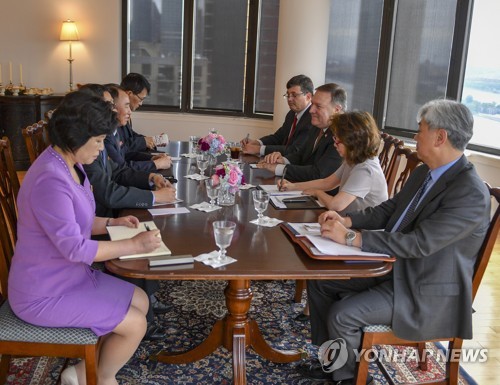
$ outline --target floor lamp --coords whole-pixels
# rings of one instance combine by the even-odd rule
[[[68,19],[63,22],[60,36],[60,41],[69,41],[69,58],[67,59],[69,63],[69,91],[73,91],[73,84],[72,63],[74,60],[72,57],[72,41],[79,41],[79,36],[78,31],[76,25],[74,21]]]

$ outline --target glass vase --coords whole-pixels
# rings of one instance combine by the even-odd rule
[[[218,198],[218,204],[221,206],[231,206],[235,204],[236,195],[238,190],[237,189],[235,190],[228,185],[229,184],[226,184],[222,185],[219,191]]]

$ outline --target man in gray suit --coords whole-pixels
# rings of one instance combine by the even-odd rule
[[[418,112],[417,153],[424,164],[415,170],[399,194],[376,207],[350,213],[343,217],[332,211],[324,213],[320,218],[322,236],[339,243],[360,247],[364,251],[386,253],[397,257],[392,273],[382,277],[336,281],[309,281],[308,294],[311,311],[312,342],[318,345],[342,337],[347,348],[347,364],[333,372],[333,379],[343,384],[352,383],[356,362],[354,350],[359,349],[364,326],[372,324],[390,325],[397,336],[409,340],[424,340],[453,337],[468,339],[472,338],[472,279],[474,262],[489,225],[490,197],[484,183],[463,154],[466,145],[472,136],[473,117],[470,111],[460,103],[448,100],[434,100],[424,105]],[[312,378],[332,378],[332,373],[326,373],[318,362],[297,368],[303,375]]]

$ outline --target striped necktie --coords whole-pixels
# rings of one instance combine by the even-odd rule
[[[294,120],[288,137],[286,142],[286,146],[288,146],[290,143],[294,134],[295,128],[296,130],[297,120],[297,114],[295,114]]]
[[[419,189],[415,195],[415,197],[410,204],[401,222],[396,231],[400,231],[408,225],[412,221],[414,212],[418,204],[427,188],[428,184],[431,179],[431,175],[430,171],[429,171],[424,181]]]

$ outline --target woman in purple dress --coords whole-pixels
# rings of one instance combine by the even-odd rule
[[[90,184],[81,165],[93,162],[103,148],[105,136],[115,128],[116,117],[109,103],[98,98],[75,92],[66,96],[51,118],[48,131],[52,146],[47,148],[32,165],[25,176],[18,197],[18,238],[9,276],[9,301],[15,314],[24,321],[37,325],[51,327],[75,327],[90,328],[97,336],[104,336],[99,354],[98,385],[117,385],[116,374],[134,353],[146,331],[146,314],[148,307],[148,298],[142,290],[127,282],[91,268],[93,262],[110,260],[122,255],[149,252],[160,246],[159,231],[143,232],[131,239],[119,241],[93,241],[91,235],[104,234],[107,226],[121,225],[138,227],[138,218],[130,216],[115,219],[95,217],[95,203]],[[62,375],[62,385],[86,384],[84,361],[66,369]]]

